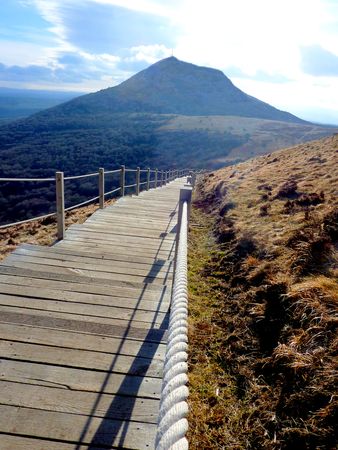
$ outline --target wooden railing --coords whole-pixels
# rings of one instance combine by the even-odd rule
[[[180,170],[176,169],[163,170],[153,169],[140,169],[140,166],[133,170],[122,165],[119,169],[105,171],[103,167],[96,172],[82,175],[70,176],[65,177],[63,172],[56,172],[55,177],[45,178],[0,178],[0,182],[55,182],[56,196],[56,211],[51,213],[12,223],[1,225],[0,228],[5,228],[49,217],[56,216],[57,222],[57,236],[58,240],[63,240],[65,232],[65,213],[69,211],[97,201],[99,202],[99,208],[104,208],[105,202],[105,198],[119,192],[120,196],[124,196],[127,190],[134,190],[134,194],[139,195],[142,190],[147,190],[164,186],[169,182],[179,177],[185,176],[189,173],[189,169],[184,169]],[[98,195],[85,201],[69,207],[65,208],[64,182],[68,180],[75,180],[92,177],[98,177]],[[119,186],[110,191],[105,192],[105,175],[109,174],[119,174]],[[131,184],[126,184],[126,174],[135,172],[135,182]],[[146,180],[141,182],[141,175],[146,173]]]

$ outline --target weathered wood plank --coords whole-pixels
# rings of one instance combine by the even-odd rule
[[[55,262],[48,263],[44,263],[44,261],[39,260],[32,262],[33,258],[17,257],[14,255],[9,255],[3,262],[3,266],[8,266],[27,269],[37,271],[46,271],[50,273],[55,273],[61,275],[75,274],[79,276],[99,280],[104,280],[107,282],[113,281],[137,283],[141,284],[144,283],[150,283],[154,285],[164,285],[167,279],[163,277],[156,277],[144,275],[137,275],[125,273],[109,272],[105,272],[93,269],[89,269],[72,267],[68,267],[64,265],[56,265]],[[168,274],[168,279],[172,278],[171,274]]]
[[[0,434],[0,448],[7,450],[75,450],[74,444],[69,444],[58,441],[44,440],[37,438],[29,438],[20,435],[16,435]],[[89,450],[89,445],[81,445],[76,447],[77,450]],[[94,450],[103,450],[102,447],[90,447]]]
[[[169,268],[171,271],[173,265],[172,261],[144,257],[130,256],[122,253],[120,254],[116,253],[106,254],[99,252],[86,252],[78,249],[73,251],[65,249],[59,246],[49,247],[43,247],[27,244],[23,244],[14,251],[14,253],[28,252],[26,254],[42,255],[54,257],[59,257],[66,260],[80,261],[98,264],[112,264],[119,263],[142,268],[147,267],[150,265],[155,267],[157,266],[161,266],[161,268]]]
[[[120,265],[116,263],[89,263],[81,261],[69,261],[53,255],[43,256],[45,255],[30,255],[19,251],[11,253],[11,255],[7,257],[5,262],[14,261],[21,261],[30,262],[34,264],[41,264],[51,266],[74,269],[80,269],[100,272],[108,276],[111,274],[121,274],[128,275],[131,273],[136,276],[152,278],[163,278],[172,279],[172,270],[164,269],[159,265],[152,267],[142,268],[136,267],[133,265],[124,264]]]
[[[132,449],[145,449],[149,450],[154,444],[156,429],[156,425],[130,421],[127,425],[122,421],[113,420],[94,417],[88,422],[87,416],[74,414],[70,414],[16,407],[4,405],[0,405],[0,429],[7,433],[18,433],[18,426],[20,426],[20,434],[27,436],[33,436],[57,439],[65,441],[77,443],[79,440],[79,431],[85,430],[81,439],[81,443],[91,444],[119,446],[122,444],[125,448]]]
[[[158,412],[159,400],[115,395],[108,394],[66,390],[55,387],[35,386],[25,384],[9,382],[1,382],[1,404],[48,411],[53,411],[74,414],[81,414],[96,417],[104,417],[109,419],[132,420],[147,423],[156,423],[157,416]]]
[[[107,354],[116,354],[143,357],[148,357],[153,354],[153,358],[163,358],[165,353],[165,345],[160,343],[143,342],[138,340],[125,338],[121,339],[112,337],[103,336],[99,336],[82,332],[72,332],[65,330],[37,327],[4,323],[0,323],[0,337],[5,340],[47,345],[56,347],[83,350],[91,350],[97,352],[103,352]]]
[[[107,394],[115,394],[140,397],[159,399],[161,387],[161,379],[148,377],[125,375],[117,373],[109,373],[92,370],[49,365],[30,362],[11,360],[2,360],[0,363],[1,370],[0,377],[1,381],[9,381],[34,385],[60,388],[65,390],[94,392],[99,393],[103,391]]]
[[[83,224],[71,226],[64,240],[49,248],[24,244],[0,265],[0,352],[4,357],[0,364],[1,395],[0,406],[0,448],[5,443],[5,449],[54,450],[114,448],[141,449],[154,447],[168,319],[173,269],[172,262],[175,252],[178,195],[182,180],[168,184],[162,190],[142,192],[138,197],[121,198],[113,205],[97,212]]]
[[[94,368],[97,370],[131,375],[146,376],[158,378],[162,376],[163,359],[154,359],[151,353],[148,358],[115,354],[115,355],[85,350],[81,350],[55,347],[44,345],[18,342],[12,341],[0,340],[0,348],[1,354],[6,355],[6,359],[29,361],[41,363],[45,363],[76,368]]]
[[[127,327],[132,326],[141,330],[148,330],[150,326],[149,322],[147,322],[131,319],[121,319],[113,317],[96,316],[66,312],[64,310],[58,311],[50,311],[45,308],[37,309],[39,308],[31,308],[22,306],[9,306],[0,304],[0,313],[8,312],[16,314],[33,314],[36,316],[41,316],[50,318],[68,319],[75,321],[81,321],[92,322],[98,324],[103,324],[127,328]],[[168,319],[160,320],[155,319],[151,324],[153,327],[158,329],[167,327]]]
[[[119,307],[63,301],[55,300],[47,298],[37,298],[15,295],[11,295],[0,293],[0,305],[9,306],[22,307],[28,309],[41,310],[47,312],[56,312],[72,314],[80,316],[92,316],[96,318],[113,319],[144,322],[148,324],[148,326],[152,323],[161,323],[165,320],[166,312],[139,310],[136,304],[134,308]]]
[[[27,276],[33,278],[41,278],[49,280],[55,280],[73,283],[81,283],[101,286],[120,287],[134,289],[154,291],[161,292],[163,288],[163,283],[144,283],[137,281],[132,281],[102,278],[99,278],[94,276],[82,275],[78,271],[64,270],[63,274],[57,271],[53,271],[51,267],[43,266],[37,268],[35,264],[34,270],[30,268],[33,265],[25,264],[5,265],[4,263],[0,265],[0,274],[5,274],[23,276]]]
[[[47,328],[52,329],[59,329],[77,332],[89,333],[104,336],[111,336],[126,339],[132,339],[150,342],[166,342],[166,330],[158,328],[140,328],[138,322],[132,324],[128,323],[128,327],[126,329],[126,322],[118,323],[104,323],[98,320],[87,320],[86,317],[77,317],[73,315],[49,314],[44,314],[36,310],[25,310],[21,309],[20,311],[16,308],[9,308],[1,307],[1,321],[7,323],[22,324]]]
[[[158,302],[143,300],[143,298],[128,298],[108,296],[102,295],[81,293],[72,291],[65,291],[57,289],[53,289],[37,287],[32,287],[27,285],[11,284],[4,284],[0,275],[0,293],[26,297],[28,302],[30,298],[48,299],[79,303],[80,304],[86,303],[92,305],[99,305],[112,307],[133,309],[136,308],[141,311],[153,311],[166,313],[169,308],[169,300]],[[17,283],[16,277],[14,277],[14,282]]]
[[[145,286],[143,285],[139,288],[130,288],[115,286],[98,285],[87,283],[80,283],[57,280],[46,278],[39,278],[37,272],[36,277],[32,278],[20,272],[7,275],[8,271],[1,273],[1,265],[0,267],[0,283],[24,286],[30,286],[44,289],[47,288],[55,289],[66,292],[83,293],[98,295],[110,296],[133,299],[141,301],[143,300],[150,301],[165,302],[170,301],[170,294],[169,289],[165,286],[161,289],[155,289],[150,285]]]

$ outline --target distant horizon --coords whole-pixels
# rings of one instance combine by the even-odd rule
[[[98,90],[90,90],[86,91],[82,90],[77,91],[74,87],[67,89],[63,87],[55,86],[51,86],[46,88],[45,86],[31,87],[22,87],[5,86],[0,84],[0,90],[3,89],[15,91],[44,92],[52,94],[52,93],[67,94],[75,94],[75,96],[87,95],[88,94],[98,92]],[[283,110],[293,114],[302,119],[313,123],[319,125],[338,126],[338,117],[336,122],[328,120],[329,121],[325,121],[318,119],[318,116],[311,114],[311,112],[302,111],[298,112],[287,110]],[[137,73],[132,74],[124,80],[122,80],[118,83],[113,86],[107,86],[106,88],[98,89],[100,90],[109,88],[114,87],[123,82]],[[236,86],[236,83],[225,73],[224,75],[227,76]],[[170,56],[178,59],[174,54]],[[157,62],[167,58],[163,58],[155,62]],[[270,105],[275,107],[277,105]],[[147,66],[148,68],[151,64]]]
[[[211,0],[207,2],[192,0],[173,0],[168,4],[160,0],[18,0],[9,0],[0,4],[0,85],[6,87],[88,93],[115,86],[156,61],[172,55],[184,61],[221,70],[239,89],[275,107],[312,121],[338,123],[338,3],[334,0],[277,0],[273,2],[269,0]]]

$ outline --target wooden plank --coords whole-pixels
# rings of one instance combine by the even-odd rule
[[[12,341],[0,340],[0,350],[3,357],[7,359],[29,361],[37,363],[44,363],[75,368],[93,368],[97,371],[102,371],[132,375],[145,376],[160,378],[162,374],[163,360],[159,359],[151,359],[153,355],[150,354],[151,358],[143,358],[132,356],[113,354],[115,355],[99,352],[55,347],[44,345],[18,342]]]
[[[117,216],[114,216],[110,214],[106,214],[105,212],[96,212],[86,220],[86,224],[103,224],[112,225],[116,224],[118,225],[122,224],[126,224],[131,227],[143,227],[146,229],[153,229],[153,227],[156,229],[167,229],[172,226],[177,222],[176,218],[164,219],[153,219],[149,217],[139,217],[137,221],[132,221],[127,217],[121,214]]]
[[[148,238],[142,237],[142,239],[138,236],[131,236],[119,234],[118,233],[112,234],[102,232],[98,232],[82,229],[83,230],[73,229],[68,229],[66,235],[66,239],[70,237],[70,236],[89,239],[95,241],[103,241],[106,246],[112,245],[117,241],[121,246],[128,245],[137,245],[138,249],[143,249],[158,250],[160,247],[163,251],[172,249],[174,241],[170,238]]]
[[[151,285],[143,286],[139,289],[114,286],[95,285],[88,283],[79,283],[40,278],[31,278],[19,272],[13,275],[1,274],[1,265],[0,268],[0,282],[6,284],[35,287],[44,289],[47,288],[56,289],[63,292],[86,293],[86,294],[110,296],[134,299],[140,301],[144,300],[149,301],[165,302],[170,301],[170,294],[169,289],[165,286],[161,289],[151,289]]]
[[[118,243],[113,246],[108,246],[103,242],[94,242],[84,239],[77,239],[71,236],[68,237],[68,238],[54,245],[58,248],[76,250],[80,247],[82,251],[87,251],[99,252],[102,254],[121,254],[121,252],[129,256],[135,255],[154,259],[169,260],[173,258],[175,247],[169,250],[171,251],[158,249],[154,250],[153,249],[137,248],[133,245],[119,245]]]
[[[111,306],[62,301],[42,298],[37,298],[14,295],[9,295],[0,293],[0,305],[7,306],[24,307],[22,308],[53,312],[57,312],[71,314],[81,316],[92,316],[96,318],[113,319],[128,321],[133,321],[146,322],[150,327],[150,324],[160,324],[165,320],[166,312],[140,310],[135,308],[115,307]]]
[[[70,291],[62,291],[62,290],[34,287],[25,285],[0,283],[0,293],[26,297],[56,300],[79,303],[79,304],[86,303],[92,305],[100,305],[121,308],[127,308],[132,309],[136,308],[141,311],[146,311],[167,312],[169,308],[169,300],[156,302],[143,300],[142,297],[133,299],[127,298],[82,293]],[[13,277],[15,282],[16,277]],[[2,280],[0,275],[0,282]]]
[[[43,344],[56,347],[83,350],[91,350],[97,352],[103,352],[109,354],[114,354],[118,352],[121,355],[125,355],[143,357],[149,357],[150,353],[155,358],[164,358],[165,350],[165,345],[160,343],[143,342],[133,339],[122,339],[113,337],[101,336],[80,332],[72,332],[64,330],[29,326],[4,323],[0,323],[0,335],[2,339],[6,340],[39,344]]]
[[[4,405],[0,405],[0,428],[3,432],[14,434],[18,432],[18,424],[20,424],[20,434],[27,436],[33,436],[50,439],[67,441],[77,443],[79,439],[79,430],[86,430],[81,439],[81,443],[102,445],[109,446],[123,446],[130,449],[148,450],[153,447],[156,431],[156,425],[137,422],[130,422],[126,423],[121,421],[93,417],[89,422],[87,416],[81,415],[38,410]]]
[[[104,282],[116,281],[130,283],[146,284],[147,283],[154,285],[162,285],[166,283],[166,278],[131,274],[125,273],[119,273],[103,272],[92,269],[76,268],[58,265],[52,264],[42,262],[33,262],[25,258],[15,257],[15,255],[10,255],[3,261],[3,265],[12,267],[28,269],[34,271],[46,271],[50,273],[55,273],[59,275],[64,275],[75,274],[81,277],[95,279],[97,283],[101,280]],[[168,274],[168,279],[171,279],[171,274]]]
[[[87,252],[79,250],[74,251],[65,249],[59,246],[49,247],[43,247],[27,244],[23,244],[12,253],[23,253],[47,256],[51,255],[50,257],[55,258],[59,257],[66,260],[80,261],[98,264],[111,264],[120,263],[141,268],[145,266],[151,265],[155,267],[158,266],[172,270],[173,262],[171,261],[144,257],[130,256],[123,254],[105,254],[93,252]]]
[[[97,324],[104,324],[112,326],[124,327],[125,329],[131,326],[141,330],[148,330],[150,325],[149,322],[147,322],[131,319],[127,320],[111,317],[93,316],[86,314],[80,314],[61,311],[50,311],[45,308],[39,309],[20,306],[14,306],[0,305],[0,312],[10,312],[16,314],[33,314],[36,316],[41,316],[51,318],[69,319],[75,321],[81,320],[79,321],[93,322]],[[158,329],[167,327],[167,318],[163,320],[154,320],[151,324],[153,327]]]
[[[0,267],[0,274],[7,274],[32,277],[33,278],[40,278],[78,283],[84,283],[93,285],[108,286],[114,286],[144,290],[155,290],[159,293],[163,288],[163,282],[151,282],[146,283],[146,281],[151,281],[154,279],[147,279],[140,277],[136,277],[132,279],[127,276],[121,275],[117,275],[112,279],[104,278],[96,276],[98,273],[86,274],[81,271],[62,269],[56,270],[51,266],[46,266],[34,264],[18,263],[7,265],[4,262]]]
[[[1,321],[6,323],[17,324],[22,324],[53,329],[59,329],[77,332],[89,333],[102,336],[111,336],[126,339],[133,339],[148,342],[153,342],[157,343],[166,341],[166,330],[158,328],[143,329],[136,326],[139,323],[128,325],[127,329],[125,322],[118,324],[104,323],[97,321],[90,321],[83,318],[70,315],[59,315],[59,317],[55,314],[44,315],[35,310],[20,310],[13,308],[12,311],[8,310],[4,310],[4,306],[1,311]]]
[[[159,230],[152,229],[150,230],[146,230],[143,228],[138,227],[120,226],[113,224],[109,226],[90,223],[86,223],[79,225],[72,225],[69,230],[83,232],[81,231],[90,232],[101,233],[105,236],[117,235],[120,236],[133,236],[146,239],[147,243],[149,239],[153,240],[164,239],[169,242],[176,238],[172,234],[168,233],[164,227]],[[141,244],[141,238],[140,241]]]
[[[52,387],[56,387],[65,390],[94,392],[99,393],[103,391],[107,394],[115,394],[141,397],[159,399],[160,395],[162,379],[156,378],[126,375],[117,373],[110,373],[92,370],[74,368],[12,360],[1,360],[0,364],[1,370],[0,376],[2,381],[9,381],[34,385]]]
[[[58,441],[44,440],[37,438],[28,438],[24,436],[16,435],[0,434],[0,448],[7,450],[74,450],[74,444],[70,444]],[[88,445],[81,445],[76,447],[76,450],[90,450]],[[99,450],[99,447],[94,447],[90,446],[91,450]]]
[[[96,417],[104,417],[110,419],[130,420],[156,424],[159,404],[159,400],[115,395],[108,394],[66,390],[54,387],[37,386],[3,381],[1,384],[1,404],[41,410],[62,412],[72,414],[79,414]]]
[[[43,255],[33,255],[22,253],[24,252],[13,252],[7,257],[5,262],[18,261],[30,262],[34,264],[41,264],[45,265],[73,269],[82,269],[101,273],[108,277],[112,274],[120,274],[137,276],[151,278],[161,278],[172,279],[172,271],[169,271],[168,268],[163,269],[162,267],[158,265],[153,267],[152,266],[145,268],[140,268],[133,265],[123,264],[121,265],[117,263],[114,264],[105,262],[100,264],[90,263],[79,261],[69,261],[54,255],[48,255],[47,257]]]

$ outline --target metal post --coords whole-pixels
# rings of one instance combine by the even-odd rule
[[[155,176],[154,187],[157,188],[158,180],[158,170],[156,167],[155,172]]]
[[[120,190],[122,198],[125,194],[125,166],[123,165],[121,165],[120,172]]]
[[[105,188],[104,184],[105,184],[104,172],[104,168],[99,168],[99,208],[102,209],[104,208],[104,200]]]
[[[150,187],[150,168],[148,168],[147,171],[147,179],[146,190],[148,191]]]
[[[164,172],[162,169],[161,174],[161,187],[163,187],[164,183]]]
[[[136,195],[139,195],[140,191],[140,167],[137,167],[136,176]]]
[[[56,182],[56,202],[57,224],[57,240],[63,240],[65,233],[65,215],[64,192],[64,172],[56,172],[55,176]]]

